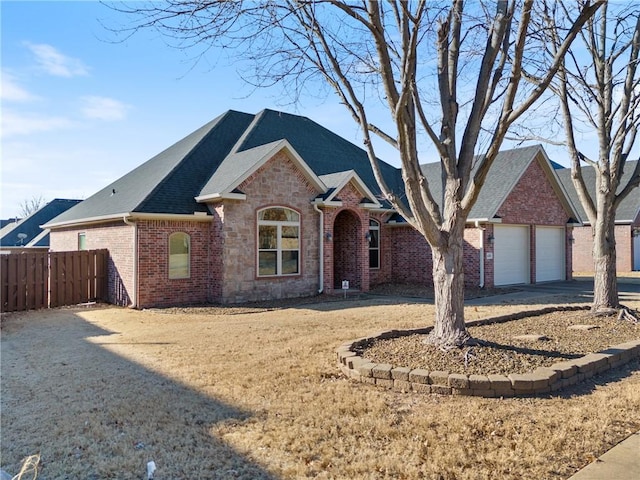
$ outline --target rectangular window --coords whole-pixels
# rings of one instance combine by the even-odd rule
[[[293,210],[282,207],[261,210],[258,214],[258,276],[269,276],[294,275],[299,273],[300,228],[299,223],[299,214]]]
[[[78,250],[87,250],[86,233],[79,233],[78,236]]]
[[[173,279],[190,278],[190,238],[188,234],[180,232],[169,235],[169,278]]]
[[[372,269],[380,269],[380,226],[378,222],[374,220],[370,220],[369,233],[369,267]]]

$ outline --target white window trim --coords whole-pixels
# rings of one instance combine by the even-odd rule
[[[377,267],[368,267],[372,270],[379,270],[381,267],[381,226],[380,222],[374,219],[370,219],[369,231],[374,230],[378,232],[378,245],[376,248],[372,248],[369,244],[369,255],[371,255],[371,252],[375,250],[377,253]],[[375,226],[371,225],[371,222],[375,222],[377,224]],[[370,264],[370,259],[369,262]]]
[[[256,273],[258,278],[288,277],[301,275],[301,220],[295,221],[261,220],[257,218],[256,241]],[[276,273],[264,275],[260,274],[260,252],[267,252],[274,251],[274,249],[260,249],[260,226],[277,226],[276,241]],[[282,228],[287,226],[298,227],[298,249],[282,249]],[[282,251],[295,251],[298,253],[297,262],[297,272],[288,274],[281,273],[282,267]],[[300,220],[301,214],[294,209],[283,206],[271,206],[258,210],[256,216],[259,217],[260,213],[272,209],[282,209],[289,210],[297,214]]]
[[[86,232],[80,232],[79,231],[77,240],[78,242],[78,250],[82,251],[87,250],[88,250],[86,243],[87,241]],[[84,248],[82,248],[81,242],[81,238],[85,239],[84,240]]]
[[[191,278],[190,272],[191,260],[191,237],[188,233],[184,232],[174,232],[169,235],[167,240],[168,248],[168,276],[169,280],[174,280],[187,279]],[[186,275],[176,276],[172,276],[171,271],[171,255],[172,257],[171,248],[171,238],[177,235],[181,235],[186,236],[188,242],[187,265],[187,270]]]

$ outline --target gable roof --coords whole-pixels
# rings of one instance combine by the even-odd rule
[[[67,199],[54,199],[41,208],[18,222],[6,225],[2,230],[2,234],[0,238],[0,246],[6,247],[25,246],[40,246],[45,247],[49,245],[48,231],[44,230],[41,226],[50,220],[71,208],[81,202],[81,200]]]
[[[379,195],[379,190],[365,151],[305,117],[268,110],[264,110],[255,115],[233,111],[228,111],[93,195],[77,206],[52,220],[47,226],[52,227],[118,218],[139,214],[211,215],[203,202],[226,196],[242,199],[242,193],[233,191],[237,186],[268,159],[269,155],[285,148],[292,159],[302,168],[310,182],[324,192],[325,188],[318,176],[343,171],[348,167],[353,169],[364,185],[364,190],[374,196]],[[401,193],[404,188],[399,169],[380,161],[383,174],[391,189]]]
[[[257,115],[252,123],[234,148],[234,151],[241,151],[281,139],[285,138],[313,171],[319,176],[340,172],[350,169],[354,170],[367,187],[376,195],[380,195],[380,190],[372,170],[366,151],[311,120],[305,117],[265,109]],[[388,183],[390,189],[396,192],[404,192],[404,186],[399,169],[380,160],[380,166],[383,176]]]
[[[620,204],[616,212],[616,223],[633,223],[636,218],[640,215],[640,187],[636,187]],[[589,220],[577,194],[571,178],[571,168],[563,168],[555,171],[576,208],[579,219],[584,223],[589,224]],[[589,166],[584,166],[582,169],[582,174],[590,196],[593,199],[595,195],[595,180],[596,176],[594,167]],[[638,161],[626,161],[625,167],[620,184],[619,191],[627,184],[633,172]]]
[[[212,176],[196,198],[196,201],[201,202],[213,199],[222,198],[226,195],[234,193],[238,186],[254,173],[276,154],[281,151],[285,151],[289,157],[305,175],[310,182],[321,192],[327,188],[286,140],[280,140],[271,143],[228,155]],[[239,191],[236,195],[241,194]]]
[[[498,210],[516,185],[534,159],[539,158],[541,165],[564,207],[570,215],[576,216],[575,209],[558,179],[554,169],[541,145],[533,145],[499,152],[494,161],[487,175],[476,202],[469,215],[468,221],[481,220],[492,220],[496,215]],[[422,170],[428,182],[434,198],[438,204],[442,206],[442,197],[441,164],[439,162],[421,165]],[[476,162],[472,170],[472,176],[478,167]]]

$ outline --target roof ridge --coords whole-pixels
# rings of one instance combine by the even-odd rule
[[[267,109],[264,109],[256,114],[252,114],[255,116],[251,122],[247,127],[243,133],[238,139],[231,149],[227,155],[228,157],[234,154],[239,153],[241,148],[246,141],[248,137],[254,129],[258,124],[261,118],[264,116]]]
[[[179,142],[185,139],[206,127],[208,124],[210,126],[198,141],[183,155],[163,177],[147,194],[137,205],[132,208],[132,212],[144,208],[144,206],[154,195],[160,188],[168,182],[172,175],[198,148],[212,133],[217,126],[221,125],[223,121],[233,113],[243,113],[230,110],[228,110],[216,117],[205,125],[197,129],[179,141]],[[166,149],[171,148],[176,144]]]

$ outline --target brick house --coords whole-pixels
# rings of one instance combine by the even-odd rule
[[[54,199],[22,219],[15,219],[15,221],[5,221],[3,226],[0,230],[0,252],[4,253],[24,251],[34,251],[38,250],[45,251],[49,250],[49,236],[50,232],[46,229],[41,228],[41,226],[80,202],[82,200],[72,199]]]
[[[431,256],[427,242],[382,200],[365,151],[305,117],[265,110],[255,115],[228,111],[48,223],[52,250],[107,248],[110,252],[109,281],[110,300],[116,304],[144,307],[213,302],[230,303],[310,295],[340,290],[345,279],[351,288],[366,291],[376,284],[387,282],[431,282]],[[500,153],[470,217],[465,236],[465,277],[468,285],[491,286],[569,278],[571,274],[571,225],[576,214],[542,148],[535,146]],[[402,196],[403,186],[400,170],[381,161],[381,171],[389,187]],[[432,187],[439,184],[439,164],[423,166]]]
[[[616,269],[618,273],[640,271],[640,189],[636,188],[621,203],[616,211],[615,228],[616,254]],[[557,173],[560,180],[576,208],[577,214],[582,226],[575,228],[573,234],[574,241],[572,262],[574,271],[590,273],[594,271],[592,252],[593,243],[591,226],[587,216],[580,202],[572,181],[570,169],[558,169]],[[592,198],[594,197],[595,187],[595,170],[591,167],[582,167],[582,173]],[[625,171],[622,177],[621,185],[626,185],[638,161],[630,161],[625,164]]]

